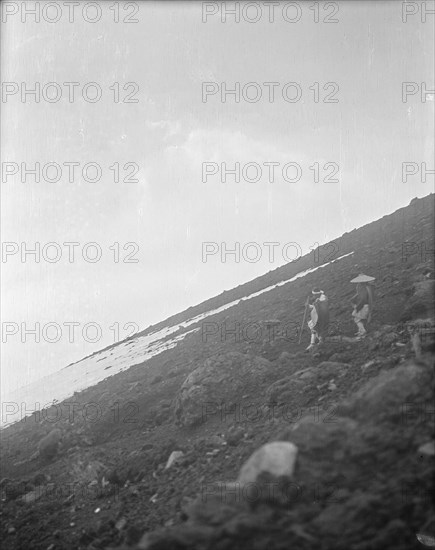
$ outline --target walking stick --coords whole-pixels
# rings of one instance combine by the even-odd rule
[[[308,297],[307,300],[305,304],[305,308],[302,322],[301,327],[298,344],[301,344],[302,335],[304,326],[305,326],[306,315],[307,313],[309,301]]]

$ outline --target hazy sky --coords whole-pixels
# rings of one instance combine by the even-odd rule
[[[57,15],[38,1],[41,17],[39,24],[31,15],[22,23],[22,12],[8,16],[1,29],[2,82],[16,83],[18,93],[11,83],[2,96],[2,242],[17,243],[18,253],[2,257],[2,322],[16,323],[20,330],[2,345],[2,379],[4,392],[35,380],[114,342],[113,323],[120,323],[119,338],[129,335],[123,324],[133,322],[141,328],[284,264],[282,249],[286,242],[297,242],[305,254],[316,241],[322,243],[391,212],[433,191],[433,175],[428,174],[424,183],[419,173],[402,182],[402,162],[426,163],[433,170],[433,94],[421,99],[421,82],[433,89],[433,15],[409,14],[403,22],[401,2],[348,2],[319,3],[319,23],[314,22],[313,2],[300,2],[286,12],[287,18],[300,19],[292,24],[283,18],[283,3],[275,8],[275,21],[270,23],[264,2],[258,23],[252,10],[236,24],[232,15],[221,21],[222,3],[155,2],[119,3],[119,24],[114,22],[113,2],[101,3],[101,19],[93,24],[83,19],[81,2],[71,23],[65,6],[57,23],[47,22]],[[39,164],[80,162],[74,181],[69,182],[67,165],[59,182],[37,181],[29,174],[22,183],[21,172],[5,177],[5,162],[23,164],[29,169]],[[263,255],[257,263],[228,256],[225,264],[217,254],[202,262],[203,243],[259,243]],[[229,174],[224,184],[219,173],[202,181],[202,163],[259,164],[263,170],[260,181],[236,181]],[[23,246],[32,247],[56,241],[63,253],[57,263],[20,257]],[[36,84],[58,83],[62,94],[56,103],[28,95],[23,103],[19,92]],[[85,163],[97,162],[103,171],[100,181],[88,182],[80,174]],[[102,259],[94,264],[82,258],[83,245],[94,241],[101,247]],[[81,93],[88,82],[96,82],[102,89],[101,101],[85,102]],[[231,94],[221,101],[222,82],[229,89],[254,82],[237,104]],[[281,176],[284,164],[297,162],[302,172],[299,182],[288,182]],[[87,322],[101,326],[101,341],[86,343],[81,331]],[[63,330],[58,343],[49,343],[41,330],[46,323],[57,323]],[[302,94],[299,102],[284,101],[283,89],[288,82],[297,83]],[[29,329],[41,323],[40,344],[30,335],[22,342],[21,322]],[[324,163],[336,163],[339,182],[325,182]],[[118,82],[121,100],[131,92],[138,103],[114,103],[113,83]],[[137,182],[124,182],[126,162],[138,165]],[[203,82],[215,83],[218,93],[202,98]],[[274,182],[269,182],[265,162],[278,162]],[[275,262],[270,262],[264,242],[277,242]],[[407,89],[417,92],[402,101],[402,82],[416,82]],[[65,242],[79,242],[71,264]],[[75,341],[70,344],[67,323],[76,322]],[[78,82],[72,103],[65,82]],[[322,22],[338,5],[337,23]],[[269,102],[267,82],[275,82],[274,101]],[[214,5],[220,11],[203,22],[203,9],[213,11]],[[115,183],[113,164],[119,162],[121,182]],[[121,261],[114,263],[114,242],[119,243]],[[338,88],[336,104],[322,101]],[[321,180],[315,183],[312,167],[317,161]],[[133,249],[136,264],[121,262]],[[254,95],[259,88],[263,96],[256,102],[248,102]],[[315,82],[319,86],[320,101],[314,102]],[[44,253],[54,258],[56,250],[53,246]],[[296,87],[289,87],[287,98],[294,97]],[[46,89],[46,97],[53,97],[56,88]],[[130,14],[138,23],[122,22]],[[97,11],[88,10],[88,18],[96,17]],[[86,249],[92,258],[95,247]],[[288,180],[297,173],[289,169]]]

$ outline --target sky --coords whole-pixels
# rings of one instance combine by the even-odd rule
[[[264,1],[242,11],[239,23],[230,13],[223,22],[221,2],[160,2],[100,2],[83,15],[84,1],[78,5],[71,23],[63,1],[56,12],[44,2],[34,2],[41,15],[38,23],[29,13],[24,20],[23,2],[4,2],[1,27],[2,285],[2,395],[53,372],[89,354],[188,307],[279,267],[317,243],[324,243],[408,204],[413,199],[433,192],[434,174],[421,175],[421,163],[433,170],[433,92],[421,95],[422,85],[433,90],[433,15],[422,16],[422,3],[353,1],[319,3],[319,14],[314,13],[311,2],[298,2],[284,14],[282,2],[277,6],[271,23]],[[240,163],[240,182],[228,173],[222,178],[222,162],[230,170]],[[237,242],[244,251],[239,260],[220,252],[234,248]],[[20,96],[38,82],[42,89],[38,103],[31,94]],[[22,170],[34,168],[35,163],[41,164],[40,182]],[[402,181],[403,162],[418,172]],[[41,256],[20,255],[40,242]],[[221,91],[233,89],[240,82],[240,100]],[[57,163],[62,169],[57,182],[56,174],[46,163]],[[72,99],[64,82],[77,82]],[[276,163],[273,182],[265,163]],[[276,243],[272,262],[266,242]],[[403,82],[408,82],[409,95],[402,99]],[[70,179],[69,163],[79,163]],[[208,247],[214,254],[203,257],[204,242]],[[269,99],[270,82],[274,82],[274,100]],[[101,98],[93,103],[95,90],[101,89]],[[261,177],[255,182],[256,166],[261,166]],[[97,182],[95,166],[97,162],[102,175]],[[314,179],[316,162],[319,169],[319,182]],[[36,328],[40,342],[28,331]],[[114,181],[117,162],[120,181]]]

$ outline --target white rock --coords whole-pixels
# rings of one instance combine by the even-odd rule
[[[182,451],[173,451],[169,457],[167,463],[165,467],[165,469],[167,469],[174,465],[184,454]]]
[[[298,449],[293,443],[281,441],[277,441],[264,445],[254,452],[241,468],[237,482],[244,485],[256,481],[261,472],[266,472],[277,477],[282,476],[291,477],[294,471]]]
[[[434,441],[430,441],[418,447],[418,452],[429,456],[434,456],[435,454],[435,443]]]

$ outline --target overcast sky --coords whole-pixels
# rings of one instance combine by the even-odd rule
[[[204,18],[201,2],[140,2],[138,12],[120,2],[120,22],[115,24],[112,3],[102,3],[101,20],[91,24],[81,17],[82,2],[71,24],[65,7],[59,22],[21,20],[21,13],[10,15],[2,25],[2,82],[18,83],[19,91],[2,97],[2,161],[19,164],[80,162],[73,183],[64,165],[60,182],[36,181],[29,174],[23,183],[20,173],[2,178],[2,242],[18,243],[19,252],[3,258],[2,321],[30,327],[57,322],[64,330],[58,343],[38,342],[29,334],[23,344],[21,330],[2,345],[2,392],[7,392],[57,370],[114,341],[113,323],[120,323],[119,338],[129,335],[123,324],[131,322],[142,328],[286,263],[281,253],[286,242],[297,242],[305,254],[315,242],[325,242],[408,204],[413,197],[426,195],[433,190],[433,174],[423,182],[419,173],[402,182],[402,162],[426,163],[433,170],[433,94],[421,99],[421,82],[433,89],[433,16],[409,15],[403,22],[401,2],[337,2],[336,24],[322,22],[334,10],[319,2],[319,23],[309,1],[285,13],[298,22],[284,21],[281,5],[275,8],[275,21],[270,24],[265,6],[256,24],[230,15],[224,24],[219,13]],[[270,263],[266,246],[258,262],[228,260],[223,264],[218,253],[202,261],[203,242],[235,244],[277,242],[274,261]],[[257,163],[264,168],[260,182],[221,180],[221,173],[202,179],[202,163]],[[31,249],[37,243],[58,242],[63,253],[58,263],[19,258],[23,242]],[[37,83],[59,82],[62,92],[58,102],[19,98],[23,86],[32,87]],[[246,91],[251,99],[259,88],[263,96],[255,103],[229,95],[225,104],[221,100],[222,83],[234,89],[234,82],[259,84]],[[128,162],[138,164],[137,182],[114,182],[114,171],[108,168],[119,162],[122,180],[127,174],[122,167]],[[102,169],[101,181],[91,183],[79,175],[87,162],[98,162]],[[87,343],[82,336],[82,327],[88,322],[99,324],[103,335],[98,343]],[[91,104],[80,95],[87,82],[97,82],[103,91],[101,100]],[[97,242],[103,252],[100,262],[84,261],[81,251],[86,243]],[[297,82],[302,93],[299,102],[284,101],[282,92],[287,82]],[[283,180],[282,166],[289,162],[298,163],[302,173],[298,182]],[[114,91],[108,88],[118,81],[122,100],[130,93],[137,103],[114,102]],[[325,181],[324,163],[338,165],[337,182]],[[416,93],[402,101],[402,82],[417,82]],[[202,82],[216,83],[217,94],[202,97]],[[264,161],[277,163],[274,181],[270,183]],[[66,82],[78,82],[73,103],[69,102]],[[72,264],[64,242],[78,242]],[[75,342],[69,343],[67,322],[76,322]],[[316,183],[310,166],[318,162],[321,180]],[[277,82],[272,103],[265,82]],[[114,263],[114,242],[119,243],[121,262]],[[319,83],[320,101],[314,102],[315,82]],[[122,22],[131,12],[137,23]],[[128,253],[138,263],[123,263]],[[294,97],[295,87],[287,89],[289,98]],[[45,252],[52,257],[57,253],[53,247]],[[336,103],[323,102],[328,94]],[[125,82],[136,83],[123,91]],[[124,243],[136,243],[124,251]]]

